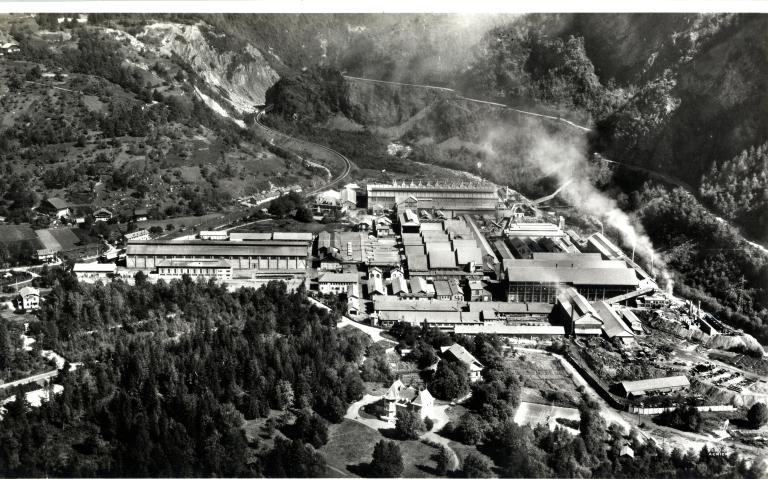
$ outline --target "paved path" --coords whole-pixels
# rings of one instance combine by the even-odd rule
[[[373,342],[385,341],[393,344],[397,344],[396,342],[381,336],[382,330],[375,327],[363,324],[350,319],[350,318],[344,316],[338,324],[338,327],[353,327],[362,331],[367,334],[371,338]]]

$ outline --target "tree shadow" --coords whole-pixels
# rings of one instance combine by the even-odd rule
[[[348,464],[345,468],[350,472],[361,477],[372,477],[371,465],[367,462],[363,462],[356,464]]]
[[[388,439],[394,440],[398,440],[398,441],[402,439],[394,428],[379,428],[378,431],[381,435]]]

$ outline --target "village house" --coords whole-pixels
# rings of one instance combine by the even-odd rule
[[[49,199],[42,200],[38,210],[45,213],[60,219],[61,218],[71,216],[71,210],[67,202],[60,198],[47,198]]]
[[[139,222],[147,221],[148,217],[148,213],[147,209],[141,208],[139,209],[135,209],[134,212],[133,217],[134,221]]]
[[[20,290],[17,297],[17,307],[26,311],[34,311],[39,309],[40,297],[39,289],[28,286]]]
[[[480,380],[482,371],[485,367],[475,357],[459,344],[452,344],[454,345],[441,347],[441,352],[444,358],[450,358],[462,362],[468,367],[469,373],[469,378],[472,383]]]
[[[93,213],[94,221],[98,222],[101,221],[108,221],[112,219],[113,215],[112,211],[104,207],[98,209]]]
[[[35,256],[37,260],[43,263],[47,263],[52,262],[56,260],[56,251],[49,249],[40,249],[36,251]]]
[[[392,235],[392,220],[385,216],[378,216],[374,221],[374,230],[377,237],[388,237]]]

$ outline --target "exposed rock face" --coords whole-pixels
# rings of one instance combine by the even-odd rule
[[[244,50],[218,52],[205,37],[200,25],[188,25],[173,23],[157,23],[144,26],[144,31],[136,36],[147,48],[151,48],[166,56],[176,55],[186,62],[206,83],[212,90],[217,92],[237,113],[251,112],[257,106],[264,104],[267,89],[279,79],[277,72],[273,69],[257,48],[250,44],[246,44]]]
[[[442,99],[457,97],[456,93],[448,90],[401,86],[375,82],[347,79],[349,87],[349,102],[355,109],[358,116],[357,120],[362,123],[385,127],[400,125],[427,107],[432,105]]]

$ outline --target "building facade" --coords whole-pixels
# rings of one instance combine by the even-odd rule
[[[157,269],[158,277],[162,279],[169,279],[180,278],[185,275],[207,279],[213,278],[219,280],[224,281],[232,279],[232,266],[221,260],[197,261],[186,261],[171,260],[158,263]]]
[[[149,241],[133,241],[128,243],[126,252],[127,256],[126,263],[129,269],[148,271],[153,271],[165,261],[199,261],[220,260],[231,266],[233,277],[251,277],[255,275],[286,274],[305,274],[309,265],[309,258],[311,242],[305,241],[275,240],[247,241],[209,241],[203,240],[177,241],[151,240]]]

